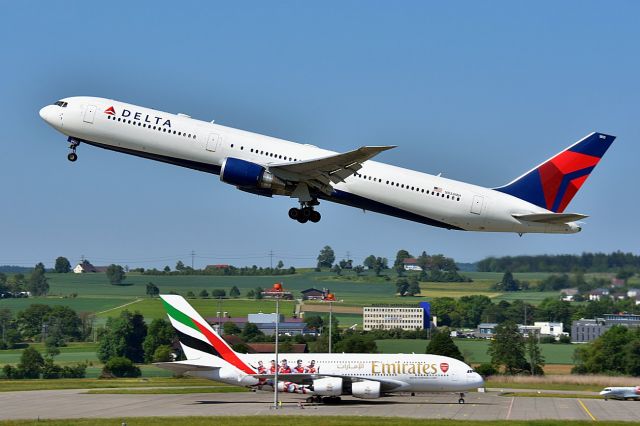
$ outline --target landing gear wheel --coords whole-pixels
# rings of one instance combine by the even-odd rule
[[[78,157],[76,153],[74,152],[70,152],[67,157],[69,161],[74,162],[76,161]]]
[[[306,403],[313,403],[314,401],[314,397],[311,396],[311,397],[306,398]]]
[[[291,218],[293,220],[297,220],[300,215],[300,210],[296,208],[291,208],[288,213],[290,219]]]
[[[312,223],[318,223],[321,219],[321,214],[318,212],[312,209],[309,219]]]
[[[464,404],[465,402],[466,401],[462,398],[461,397],[458,401],[459,404]]]

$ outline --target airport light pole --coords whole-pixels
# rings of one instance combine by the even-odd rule
[[[273,385],[274,389],[274,405],[273,407],[276,411],[278,408],[278,387],[279,353],[279,323],[280,319],[279,312],[279,301],[283,291],[281,283],[276,283],[273,288],[276,301],[276,309],[275,332],[275,362],[274,381]]]
[[[328,353],[332,353],[332,308],[333,302],[337,301],[336,300],[335,295],[332,293],[327,293],[327,294],[323,299],[323,301],[325,301],[329,303],[329,334],[328,349]]]

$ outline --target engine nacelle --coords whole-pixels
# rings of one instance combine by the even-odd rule
[[[221,168],[220,176],[220,180],[226,183],[245,188],[278,189],[284,189],[285,183],[280,179],[269,172],[261,165],[232,157],[228,157],[224,161]]]
[[[330,377],[319,379],[313,381],[312,390],[314,394],[324,396],[338,396],[342,395],[343,386],[343,382],[342,378]]]
[[[352,383],[352,396],[359,398],[366,399],[374,399],[380,397],[380,389],[381,385],[380,382],[365,380],[361,381]]]

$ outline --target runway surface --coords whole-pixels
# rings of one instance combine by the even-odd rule
[[[270,408],[273,399],[270,393],[211,393],[154,395],[88,394],[83,390],[54,390],[50,391],[0,392],[0,419],[75,418],[117,418],[122,419],[151,416],[311,415],[377,416],[467,420],[550,419],[583,420],[619,420],[640,422],[640,402],[628,401],[605,401],[600,399],[503,397],[495,393],[471,393],[466,396],[466,404],[458,404],[456,394],[420,394],[416,396],[396,396],[375,400],[361,400],[345,397],[341,405],[306,405],[301,409],[297,403],[304,400],[299,396],[283,395],[282,409],[277,411]]]

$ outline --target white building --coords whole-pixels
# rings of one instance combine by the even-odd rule
[[[403,268],[408,271],[422,271],[422,268],[418,265],[417,260],[418,259],[412,258],[406,258],[402,260],[403,265]]]
[[[425,328],[425,320],[428,321],[428,313],[425,319],[425,308],[418,306],[396,305],[380,305],[382,306],[363,307],[363,329],[367,331],[375,329],[382,329],[387,330],[396,328],[400,328],[404,330],[412,330]]]
[[[563,334],[563,322],[534,322],[534,327],[540,327],[540,334],[545,336],[549,336],[558,337]]]

